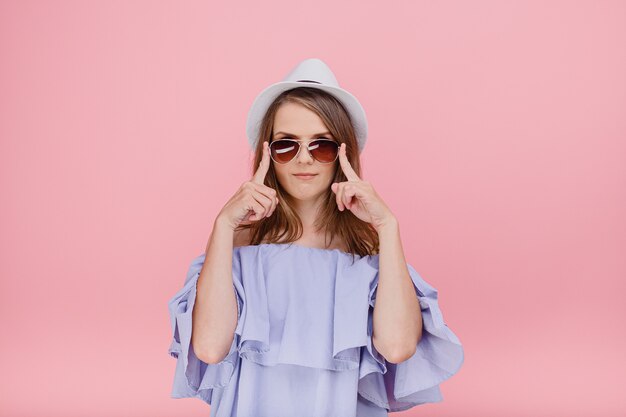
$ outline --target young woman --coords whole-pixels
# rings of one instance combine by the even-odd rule
[[[173,339],[168,353],[177,359],[172,398],[197,397],[209,404],[212,417],[320,417],[383,416],[421,404],[442,401],[439,384],[457,372],[463,363],[463,348],[458,338],[445,324],[438,302],[438,293],[405,261],[397,219],[369,182],[361,178],[359,155],[364,146],[367,133],[365,114],[355,97],[339,87],[331,70],[319,59],[304,60],[282,81],[265,89],[256,99],[248,115],[248,138],[255,153],[252,179],[243,183],[218,214],[205,252],[192,261],[183,287],[169,302]]]

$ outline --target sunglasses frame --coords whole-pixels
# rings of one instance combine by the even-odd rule
[[[269,145],[270,151],[270,157],[275,163],[280,164],[286,164],[292,161],[297,158],[300,152],[304,146],[300,143],[304,141],[301,139],[283,138],[272,140]],[[293,158],[286,162],[279,162],[275,160],[272,155],[272,144],[279,141],[290,141],[298,143],[298,149],[296,153]],[[335,158],[331,161],[327,162],[323,162],[314,157],[310,150],[306,147],[308,152],[312,159],[322,164],[328,164],[333,163],[337,160],[339,153],[339,147],[342,145],[337,141],[325,138],[318,138],[310,140],[309,144],[318,141],[323,141],[332,142],[337,144],[337,150]]]

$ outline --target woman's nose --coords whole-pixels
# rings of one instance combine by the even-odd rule
[[[300,147],[301,145],[300,151],[297,158],[299,163],[310,163],[314,161],[308,149],[308,145],[306,144],[301,144]]]

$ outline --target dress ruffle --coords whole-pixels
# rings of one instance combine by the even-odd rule
[[[263,244],[235,248],[233,252],[233,281],[238,307],[238,321],[230,351],[222,362],[208,365],[196,357],[190,344],[192,324],[192,311],[196,293],[196,283],[206,255],[197,256],[191,263],[184,286],[169,302],[173,338],[169,353],[178,359],[172,397],[197,397],[210,404],[214,394],[228,385],[239,361],[244,359],[265,366],[286,364],[338,371],[358,369],[358,393],[367,400],[389,411],[401,411],[423,403],[441,401],[440,383],[457,372],[463,361],[463,350],[459,340],[444,322],[437,300],[437,290],[426,283],[412,267],[407,264],[419,301],[424,322],[422,336],[412,357],[399,364],[388,363],[372,344],[372,317],[378,282],[378,255],[362,257],[339,251],[284,244]]]
[[[461,342],[445,323],[438,302],[438,291],[424,280],[411,265],[406,265],[414,285],[421,309],[423,324],[422,336],[412,357],[398,364],[387,362],[384,358],[374,347],[372,341],[372,321],[378,285],[378,269],[379,256],[367,258],[374,271],[369,298],[368,327],[367,331],[368,339],[366,347],[363,351],[358,393],[370,401],[392,412],[405,410],[420,404],[438,402],[443,400],[439,385],[445,380],[456,374],[464,362],[464,352]]]
[[[237,247],[232,259],[240,261],[241,274],[234,273],[234,284],[245,297],[236,332],[240,335],[238,350],[240,357],[265,366],[288,364],[338,371],[358,368],[360,363],[360,347],[367,343],[367,303],[369,288],[360,273],[371,268],[361,261],[348,269],[349,258],[340,252],[299,246],[273,245],[264,245]],[[302,258],[302,263],[290,270],[268,276],[268,263],[287,265],[286,258],[291,258],[295,253],[287,249],[306,252],[308,256]],[[268,293],[272,300],[268,302]]]

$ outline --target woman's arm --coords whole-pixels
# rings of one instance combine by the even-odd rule
[[[219,363],[226,357],[232,344],[237,323],[237,301],[232,278],[232,256],[236,235],[233,229],[218,216],[215,221],[211,235],[207,244],[205,261],[198,278],[196,298],[192,314],[192,336],[191,343],[197,357],[204,362],[211,364]]]
[[[423,324],[420,305],[406,263],[401,242],[398,221],[393,216],[389,221],[377,229],[380,241],[379,258],[379,276],[376,300],[373,313],[373,327],[372,342],[377,351],[385,357],[390,363],[399,363],[411,357],[415,353],[417,345],[421,337]]]

